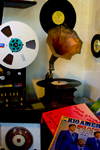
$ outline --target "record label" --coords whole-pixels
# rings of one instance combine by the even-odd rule
[[[5,46],[5,44],[4,43],[0,43],[0,48],[4,48]]]
[[[69,82],[63,81],[53,81],[52,84],[55,85],[64,85],[69,84]]]
[[[25,143],[25,137],[21,135],[15,135],[12,140],[13,144],[16,146],[23,146]]]
[[[53,13],[52,18],[53,22],[57,25],[59,25],[63,23],[65,19],[65,17],[63,13],[64,12],[58,11],[57,11]]]
[[[95,40],[94,43],[94,50],[95,52],[99,52],[100,50],[100,41],[99,40]]]

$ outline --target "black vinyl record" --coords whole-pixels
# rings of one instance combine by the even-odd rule
[[[91,43],[91,49],[93,56],[97,58],[100,57],[100,34],[97,34],[93,36]]]
[[[46,80],[42,80],[37,82],[37,85],[41,87],[52,86],[52,88],[58,88],[56,89],[63,88],[65,89],[74,88],[81,85],[81,82],[76,80],[70,79],[59,78],[55,78],[55,79]]]
[[[49,1],[45,2],[41,9],[40,14],[40,22],[43,29],[47,34],[49,30],[50,29],[54,28],[59,25],[64,25],[69,28],[72,29],[74,28],[76,21],[76,13],[74,8],[71,3],[67,0],[47,0]]]
[[[6,140],[7,147],[11,150],[28,150],[31,146],[33,142],[33,138],[32,135],[28,129],[21,127],[16,127],[12,128],[7,132],[5,140]]]

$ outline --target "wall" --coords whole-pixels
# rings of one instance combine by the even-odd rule
[[[88,1],[88,12],[89,10],[88,16],[89,20],[88,18],[87,36],[87,46],[86,53],[85,70],[85,75],[84,77],[86,85],[84,87],[84,95],[89,97],[93,100],[96,101],[100,96],[100,89],[99,91],[100,85],[99,87],[100,83],[99,79],[100,73],[100,58],[95,58],[91,53],[91,41],[93,37],[95,34],[99,34],[100,32],[100,1],[96,0],[98,1]],[[90,88],[87,88],[88,87]]]
[[[81,97],[85,96],[91,99],[96,101],[99,97],[100,94],[99,89],[99,71],[100,61],[98,57],[98,59],[94,58],[91,52],[91,40],[94,35],[95,34],[99,33],[99,17],[100,10],[99,8],[100,4],[99,0],[93,1],[95,0],[69,0],[74,7],[76,12],[77,18],[74,30],[76,31],[80,38],[83,42],[83,45],[81,50],[81,54],[74,55],[71,60],[67,60],[59,58],[55,63],[54,77],[63,78],[75,79],[81,81],[82,85],[78,87],[77,86],[77,91],[75,92],[75,96],[77,97]],[[46,39],[47,35],[42,28],[40,24],[39,17],[40,12],[41,8],[45,2],[45,0],[37,0],[37,5],[24,9],[4,8],[3,16],[3,20],[2,23],[15,20],[17,21],[21,21],[27,24],[31,27],[32,27],[35,32],[37,35],[39,42],[39,51],[37,56],[33,63],[29,65],[26,69],[26,92],[27,100],[34,100],[44,95],[44,89],[36,85],[36,82],[40,80],[45,78],[45,74],[47,73],[48,69],[48,62],[51,56],[51,52],[47,44],[46,43]]]

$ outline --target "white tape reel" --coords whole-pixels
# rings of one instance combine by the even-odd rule
[[[0,64],[8,68],[13,69],[20,69],[25,67],[32,63],[35,58],[36,58],[39,48],[39,44],[38,39],[33,29],[26,24],[18,21],[11,21],[6,23],[5,23],[0,26]]]

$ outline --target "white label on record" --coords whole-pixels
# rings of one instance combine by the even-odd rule
[[[20,135],[15,135],[12,140],[14,145],[17,146],[23,146],[25,144],[25,140],[24,136]]]

